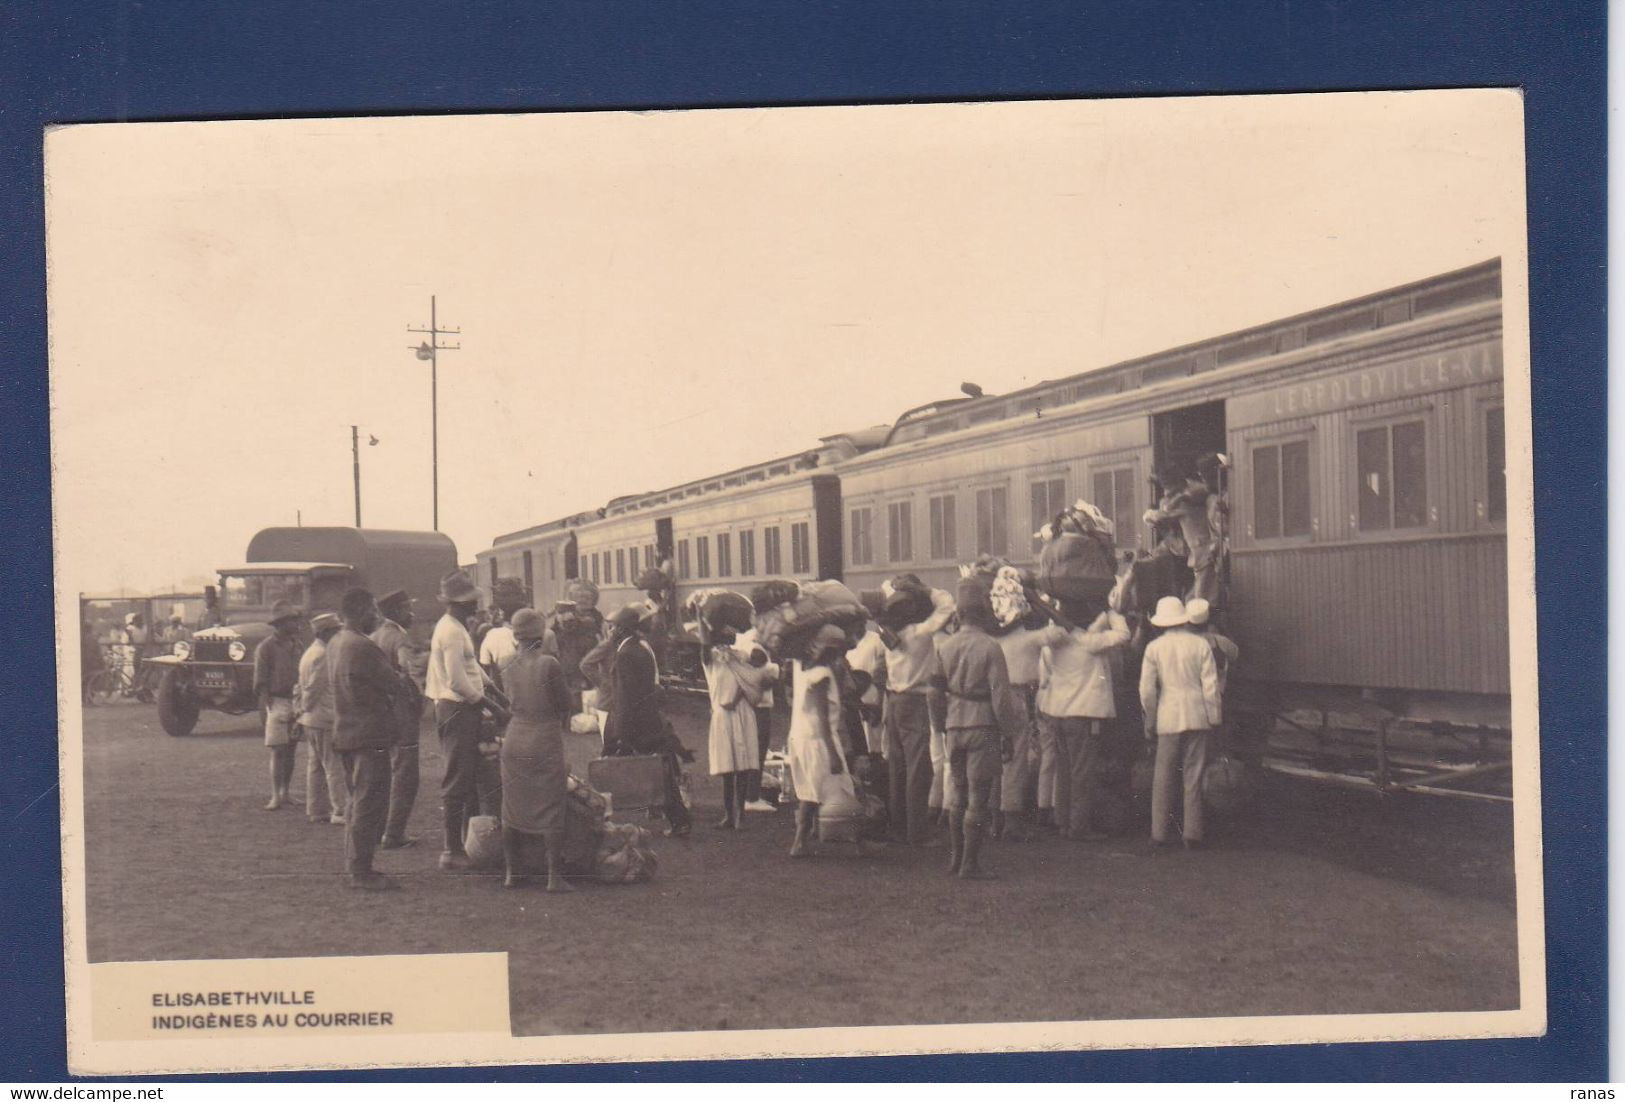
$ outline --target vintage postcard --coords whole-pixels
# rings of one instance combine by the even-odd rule
[[[1523,109],[1515,90],[66,126],[45,134],[69,1054],[78,1074],[961,1052],[1524,1036],[1545,1031]]]

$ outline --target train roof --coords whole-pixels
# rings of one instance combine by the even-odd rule
[[[1141,357],[1047,381],[1002,395],[944,401],[938,411],[912,412],[897,421],[886,444],[891,446],[1129,391],[1257,359],[1327,343],[1500,297],[1500,259],[1496,258],[1461,269]]]
[[[559,533],[600,518],[600,511],[588,510],[498,536],[493,541],[493,546],[498,546],[539,537],[552,533]]]
[[[1501,297],[1501,263],[1498,257],[1471,266],[1159,352],[1043,382],[999,396],[950,397],[909,410],[894,422],[821,437],[820,446],[654,491],[615,497],[601,510],[581,513],[496,537],[493,548],[595,521],[818,470],[859,456],[880,457],[876,454],[923,439],[1119,394],[1234,365],[1331,342]]]

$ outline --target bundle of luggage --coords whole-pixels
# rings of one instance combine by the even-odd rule
[[[751,600],[758,643],[778,661],[800,657],[821,626],[833,624],[856,636],[862,631],[869,614],[858,597],[841,582],[830,580],[799,584],[788,581],[770,581],[753,589]]]
[[[634,582],[635,587],[652,597],[656,597],[672,587],[672,579],[664,572],[656,568],[648,568],[637,576]]]
[[[720,588],[708,588],[696,591],[685,600],[682,610],[682,618],[686,629],[696,630],[703,625],[712,635],[720,629],[727,629],[737,634],[749,631],[753,625],[754,608],[750,600],[738,593]]]
[[[898,630],[902,627],[923,622],[931,617],[936,607],[934,591],[915,574],[904,573],[882,583],[878,598],[879,609],[876,619],[891,630]]]
[[[1010,629],[1033,613],[1033,606],[1028,597],[1028,589],[1036,587],[1036,577],[1029,572],[1022,571],[1006,560],[984,553],[973,562],[960,567],[961,578],[984,577],[989,580],[989,599],[994,617],[1001,629]]]
[[[645,828],[634,824],[608,822],[605,827],[589,874],[602,883],[639,883],[652,878],[658,866],[658,858],[652,846],[653,834]]]
[[[783,751],[768,750],[762,765],[761,792],[764,799],[777,804],[792,804],[797,801],[787,756]]]
[[[1037,574],[1038,589],[1056,598],[1103,603],[1116,582],[1116,554],[1112,523],[1097,507],[1080,499],[1051,525],[1045,526],[1050,535],[1040,553]]]

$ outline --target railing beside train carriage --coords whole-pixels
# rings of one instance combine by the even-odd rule
[[[1510,731],[1498,726],[1408,718],[1374,707],[1358,708],[1300,702],[1290,707],[1242,699],[1231,708],[1238,753],[1261,768],[1274,773],[1329,783],[1386,797],[1404,793],[1497,802],[1512,801]]]

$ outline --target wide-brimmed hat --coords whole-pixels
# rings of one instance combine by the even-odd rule
[[[405,589],[395,589],[377,598],[376,603],[380,610],[404,607],[411,603],[411,598]]]
[[[547,629],[544,617],[533,608],[526,607],[516,610],[509,625],[517,642],[526,642],[545,639]]]
[[[1179,597],[1170,595],[1159,598],[1154,615],[1149,618],[1149,622],[1155,626],[1165,628],[1185,625],[1190,621],[1185,604]]]
[[[1210,604],[1206,599],[1198,598],[1193,598],[1184,604],[1189,625],[1198,626],[1208,623],[1211,611]]]
[[[299,610],[286,600],[281,600],[274,602],[267,622],[273,625],[286,621],[300,619],[302,615]]]
[[[313,632],[319,634],[324,630],[337,629],[342,626],[341,618],[333,612],[320,612],[311,619],[311,625]]]
[[[646,602],[630,602],[617,611],[610,619],[610,623],[615,627],[623,629],[629,629],[636,628],[652,614],[652,606]]]
[[[466,571],[459,569],[448,574],[441,580],[439,595],[440,600],[447,603],[460,603],[478,600],[481,594],[480,590]]]

